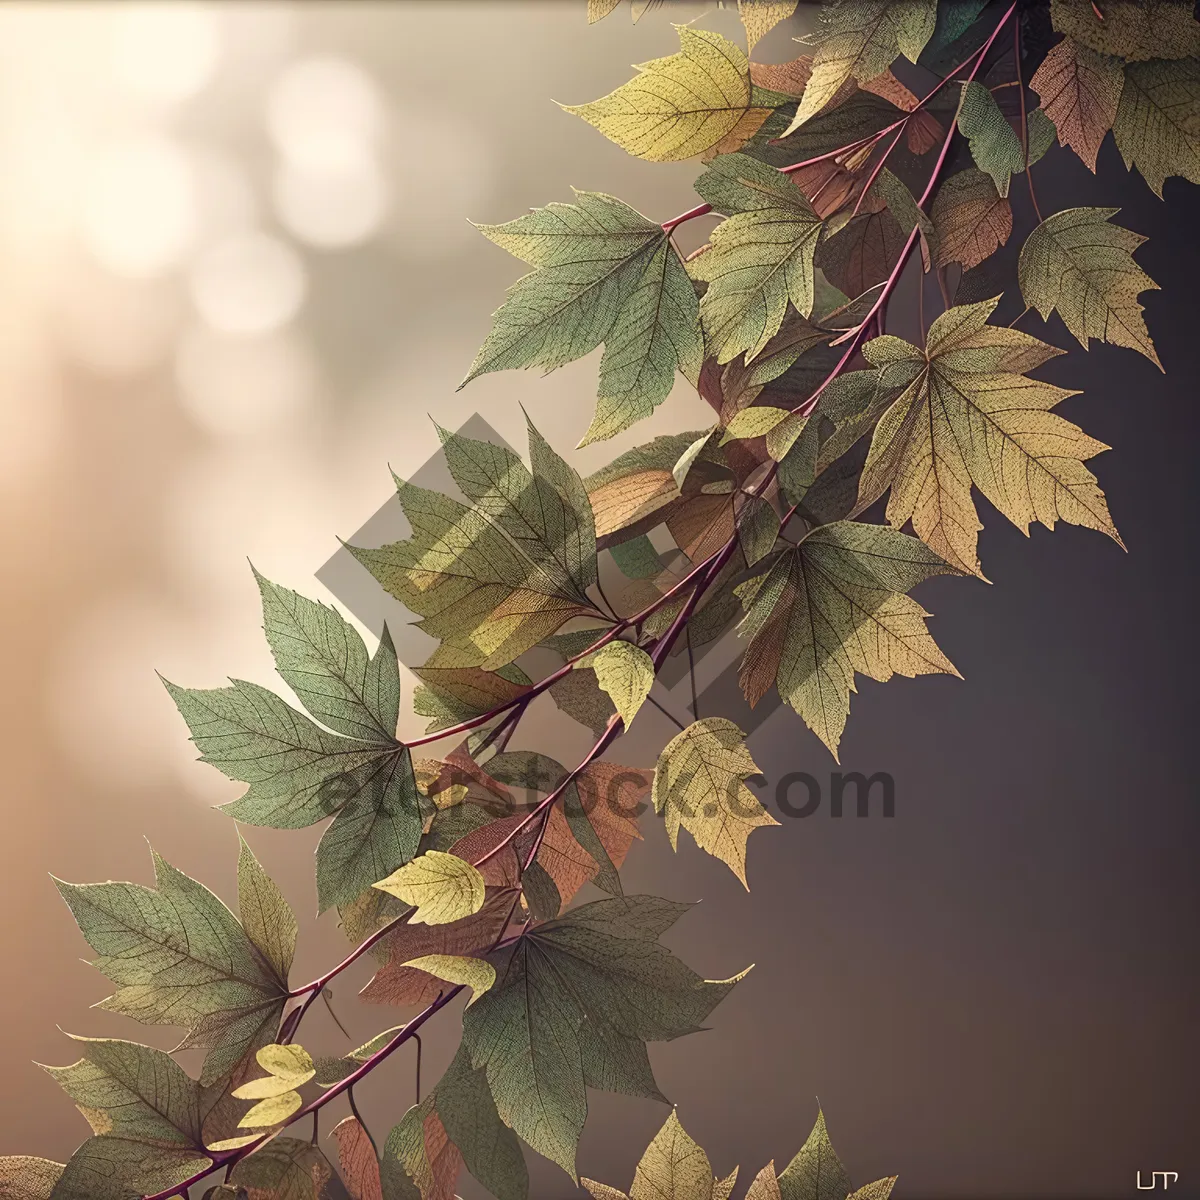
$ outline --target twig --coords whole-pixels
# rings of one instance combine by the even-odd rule
[[[353,1086],[347,1090],[347,1096],[352,1114],[366,1135],[377,1158],[379,1157],[379,1153],[377,1144],[357,1106]]]
[[[1020,99],[1022,142],[1022,150],[1024,161],[1024,171],[1032,204],[1039,224],[1043,221],[1032,178],[1032,169],[1029,160],[1028,127],[1025,92],[1021,71],[1021,55],[1020,22],[1018,18],[1013,24],[1015,69],[1017,77],[1016,81]]]

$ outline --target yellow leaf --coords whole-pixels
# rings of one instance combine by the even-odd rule
[[[205,1148],[211,1151],[222,1151],[238,1149],[258,1140],[262,1136],[259,1132],[247,1135],[225,1139],[208,1144]]]
[[[746,32],[748,48],[752,50],[757,43],[761,39],[774,28],[794,14],[798,5],[798,0],[738,0],[738,11]]]
[[[719,444],[723,445],[732,440],[760,437],[766,434],[790,415],[789,410],[774,407],[761,406],[747,408],[740,411],[730,420],[726,426]]]
[[[680,161],[703,153],[720,144],[741,122],[745,139],[754,133],[744,120],[750,112],[761,114],[760,124],[771,112],[770,108],[751,109],[751,84],[747,59],[735,44],[717,33],[677,25],[681,48],[679,53],[638,65],[636,78],[596,102],[562,108],[582,118],[630,153],[650,161]]]
[[[745,869],[746,843],[751,832],[758,827],[778,825],[745,784],[746,778],[759,773],[736,724],[723,718],[707,718],[694,722],[672,740],[663,751],[656,768],[652,793],[656,811],[663,813],[672,848],[676,848],[679,827],[689,831],[700,848],[724,861],[747,888]]]
[[[288,1091],[284,1093],[264,1099],[250,1109],[239,1122],[239,1128],[253,1128],[266,1127],[282,1124],[302,1106],[302,1100],[300,1094],[294,1091]]]
[[[1083,462],[1108,448],[1049,410],[1073,393],[1023,374],[1062,352],[1020,331],[985,324],[998,299],[949,309],[932,324],[924,350],[893,337],[875,338],[863,347],[864,356],[877,367],[909,371],[912,381],[879,419],[859,483],[859,512],[891,488],[886,517],[897,530],[911,518],[916,535],[954,568],[981,575],[976,547],[980,525],[971,494],[973,484],[1024,533],[1035,520],[1052,529],[1057,519],[1099,530],[1121,543],[1102,492]]]
[[[430,849],[373,886],[415,906],[417,911],[409,917],[409,924],[447,924],[472,915],[482,908],[485,898],[485,880],[475,867],[454,855]]]
[[[576,666],[594,669],[599,686],[612,700],[626,727],[630,725],[649,693],[655,679],[655,668],[650,656],[643,650],[629,642],[617,640],[609,643]]]
[[[496,975],[494,967],[484,959],[451,955],[431,954],[409,960],[405,966],[423,971],[445,981],[470,987],[473,994],[468,1007],[495,983]]]
[[[638,1165],[630,1192],[630,1200],[710,1200],[714,1180],[709,1160],[703,1149],[686,1133],[673,1109],[666,1122],[650,1144]]]
[[[588,0],[587,17],[589,25],[597,22],[607,16],[618,7],[620,0]]]
[[[794,118],[783,136],[787,136],[819,112],[852,80],[867,82],[886,71],[899,53],[898,30],[893,10],[894,0],[862,0],[858,3],[834,6],[825,13],[826,27],[814,58],[812,70]]]

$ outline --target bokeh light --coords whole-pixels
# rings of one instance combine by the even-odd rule
[[[197,211],[191,164],[181,146],[164,136],[150,133],[115,140],[97,152],[81,184],[80,233],[85,246],[98,262],[116,274],[137,278],[153,276],[181,263],[191,248],[197,229]]]
[[[305,268],[298,255],[286,244],[263,233],[250,232],[225,239],[198,257],[190,272],[191,293],[199,314],[213,330],[230,334],[261,334],[283,326],[293,318],[304,299],[306,288]]]
[[[185,0],[175,0],[171,3],[139,3],[126,5],[116,11],[111,40],[111,61],[115,81],[130,92],[156,101],[177,102],[199,93],[212,77],[216,69],[220,50],[218,17],[211,7]]]

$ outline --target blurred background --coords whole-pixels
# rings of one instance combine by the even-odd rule
[[[628,78],[628,65],[674,51],[671,23],[704,11],[692,5],[586,26],[584,2],[7,3],[0,7],[0,529],[4,554],[2,746],[6,774],[0,1005],[1,1151],[66,1158],[87,1130],[52,1081],[33,1064],[73,1058],[60,1031],[172,1041],[86,1008],[108,993],[49,878],[150,880],[147,845],[232,900],[235,828],[212,808],[241,790],[200,764],[156,675],[207,688],[235,675],[276,687],[247,558],[271,579],[328,601],[316,572],[390,497],[390,475],[417,471],[437,447],[429,415],[454,428],[478,413],[513,445],[524,445],[520,406],[583,472],[653,435],[707,424],[704,404],[681,389],[647,422],[610,443],[571,452],[591,418],[595,357],[546,377],[508,372],[455,391],[518,264],[471,229],[585,188],[612,192],[659,221],[690,207],[695,166],[638,163],[552,103],[594,100]],[[1134,1190],[1134,1171],[1178,1170],[1177,1196],[1200,1195],[1195,1096],[1198,884],[1191,698],[1180,683],[1194,668],[1194,459],[1199,202],[1178,179],[1160,204],[1106,145],[1098,182],[1057,150],[1037,170],[1044,205],[1121,204],[1124,223],[1153,238],[1138,258],[1166,290],[1145,300],[1167,376],[1125,350],[1076,351],[1048,374],[1086,392],[1066,412],[1116,449],[1098,470],[1132,554],[1075,528],[1023,538],[989,512],[982,554],[994,586],[938,580],[922,593],[938,639],[968,679],[864,684],[844,741],[843,768],[894,775],[897,816],[793,821],[750,842],[752,895],[689,844],[673,857],[657,827],[631,857],[628,887],[706,902],[671,934],[671,945],[713,978],[760,965],[713,1017],[713,1032],[652,1051],[661,1084],[720,1172],[791,1158],[821,1104],[855,1183],[899,1172],[899,1196],[1119,1196]],[[246,833],[306,921],[295,977],[310,978],[345,950],[331,916],[315,923],[310,854],[320,831]],[[660,1104],[594,1094],[580,1170],[621,1186],[665,1113]],[[768,778],[803,769],[825,780],[834,764],[793,715],[775,714],[751,743]],[[413,1101],[410,1065],[392,1063],[362,1094],[378,1136]],[[395,1022],[342,988],[334,1003],[358,1041]],[[649,709],[620,756],[645,765],[674,729]],[[758,47],[757,57],[782,62],[813,19],[807,7]],[[543,715],[522,735],[531,746],[552,732],[562,757],[585,737]],[[532,1170],[536,1198],[572,1194],[563,1174],[541,1161]],[[456,1034],[430,1030],[427,1081],[448,1061]],[[337,1028],[317,1009],[306,1045],[341,1051]],[[708,12],[703,24],[740,39],[736,13]]]

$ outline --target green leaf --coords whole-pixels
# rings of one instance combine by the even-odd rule
[[[1143,319],[1139,293],[1158,286],[1133,260],[1133,253],[1147,238],[1109,222],[1119,210],[1111,208],[1074,208],[1055,213],[1038,225],[1024,243],[1019,257],[1018,278],[1026,304],[1036,309],[1044,319],[1057,309],[1068,329],[1087,350],[1090,337],[1136,350],[1162,369]]]
[[[208,1165],[201,1134],[199,1087],[165,1052],[131,1042],[73,1037],[83,1048],[84,1057],[69,1067],[45,1068],[83,1112],[96,1135],[71,1159],[54,1189],[54,1197],[140,1195],[169,1187]]]
[[[746,785],[745,780],[759,773],[737,725],[725,718],[709,717],[692,723],[665,747],[656,766],[653,789],[654,809],[663,814],[672,848],[676,850],[679,828],[687,829],[701,849],[725,862],[747,889],[745,862],[747,838],[757,827],[778,825]]]
[[[619,200],[601,193],[576,192],[577,204],[554,203],[502,225],[479,227],[486,236],[536,269],[512,286],[464,382],[491,371],[537,365],[552,370],[587,354],[603,341],[597,412],[583,444],[608,438],[651,413],[671,392],[677,367],[694,378],[702,355],[696,293],[664,229]]]
[[[27,1156],[0,1157],[0,1200],[49,1200],[54,1187],[64,1169],[64,1165],[47,1159]]]
[[[973,79],[964,88],[957,120],[961,133],[968,138],[971,154],[980,170],[991,176],[1001,197],[1008,197],[1010,175],[1021,173],[1025,165],[1025,154],[1019,137],[1002,113],[989,89]]]
[[[489,1088],[485,1069],[473,1069],[465,1045],[460,1047],[454,1059],[434,1091],[434,1105],[449,1138],[458,1149],[470,1174],[499,1200],[526,1200],[528,1189],[527,1167],[517,1137],[501,1120]]]
[[[605,341],[605,350],[601,358],[596,413],[579,447],[612,437],[649,416],[668,395],[674,385],[676,369],[692,380],[696,379],[704,353],[699,318],[699,301],[693,284],[669,239],[664,238],[648,261],[643,274],[626,301]]]
[[[276,884],[262,868],[249,846],[239,834],[240,849],[238,867],[239,918],[244,931],[251,942],[267,961],[281,987],[286,990],[296,947],[298,927],[294,914]]]
[[[687,907],[650,896],[602,900],[576,908],[559,919],[533,927],[517,942],[487,955],[497,970],[497,984],[464,1014],[464,1044],[475,1067],[484,1069],[500,1118],[534,1148],[575,1177],[575,1148],[586,1117],[586,1086],[661,1099],[649,1067],[644,1043],[693,1032],[737,980],[704,981],[656,942]]]
[[[648,654],[630,642],[614,640],[576,665],[594,669],[599,686],[610,696],[627,729],[649,694],[656,672],[653,662]]]
[[[417,907],[409,919],[410,924],[447,924],[470,916],[482,909],[485,899],[485,882],[479,871],[468,862],[451,854],[430,849],[373,886]]]
[[[663,570],[663,563],[660,555],[646,535],[641,535],[609,548],[611,555],[619,570],[629,579],[649,579],[661,574]]]
[[[386,625],[375,655],[370,660],[360,635],[337,611],[270,582],[255,570],[255,577],[262,594],[264,629],[279,672],[312,716],[332,730],[361,740],[394,743],[400,703],[400,685],[396,655]]]
[[[1054,28],[1094,51],[1130,60],[1183,59],[1200,55],[1200,25],[1195,20],[1192,6],[1167,0],[1108,0],[1103,6],[1103,20],[1098,20],[1091,0],[1051,0],[1051,14]]]
[[[748,700],[754,705],[772,684],[835,755],[848,713],[855,671],[885,682],[897,673],[910,677],[939,672],[958,674],[925,630],[925,610],[904,594],[923,579],[953,571],[935,554],[915,538],[886,528],[848,520],[813,529],[795,548],[780,555],[766,573],[750,579],[736,589],[746,612],[738,633],[750,639],[741,667],[741,684]]]
[[[1027,163],[1031,166],[1038,162],[1055,142],[1057,134],[1055,123],[1041,107],[1029,111],[1027,119]]]
[[[239,1160],[233,1170],[230,1181],[233,1186],[247,1188],[256,1199],[260,1196],[276,1200],[347,1200],[347,1194],[323,1153],[307,1141],[288,1137],[276,1137],[253,1154]]]
[[[474,507],[397,479],[399,501],[412,528],[412,537],[376,550],[350,547],[351,551],[391,594],[423,618],[418,627],[443,642],[436,655],[454,669],[505,670],[517,656],[555,632],[571,618],[595,611],[582,592],[595,578],[595,549],[593,521],[582,480],[530,429],[532,473],[508,450],[448,434],[446,455],[461,489],[479,499]]]
[[[587,606],[587,588],[596,581],[595,521],[580,477],[550,447],[527,418],[532,470],[526,467],[519,457],[505,446],[464,437],[438,427],[447,464],[455,482],[482,515],[507,536],[523,555],[542,575],[552,594],[568,596]]]
[[[774,547],[780,531],[780,519],[773,506],[762,496],[753,496],[747,498],[740,511],[737,526],[739,539],[746,559],[747,566],[753,566],[768,555]]]
[[[183,1150],[152,1145],[116,1134],[106,1134],[87,1139],[74,1153],[57,1181],[51,1194],[51,1200],[137,1200],[146,1195],[173,1188],[207,1165],[209,1160]]]
[[[1136,166],[1153,192],[1161,198],[1165,181],[1168,177],[1179,176],[1200,184],[1200,62],[1194,57],[1176,61],[1155,61],[1128,64],[1113,127],[1114,138],[1127,168]]]
[[[177,1151],[202,1168],[204,1161],[195,1162],[197,1152],[203,1153],[200,1124],[199,1087],[168,1054],[154,1048],[126,1041],[69,1036],[83,1047],[84,1057],[70,1066],[44,1068],[80,1108],[96,1134],[114,1134],[136,1141]]]
[[[210,690],[188,689],[163,681],[188,725],[203,760],[230,778],[250,785],[245,795],[223,808],[229,815],[242,822],[281,828],[301,828],[318,822],[351,797],[341,786],[357,769],[387,753],[380,744],[345,738],[326,732],[273,693],[253,683],[235,680],[230,687]]]
[[[365,889],[412,859],[419,847],[423,823],[421,807],[409,750],[404,746],[357,769],[348,780],[342,781],[350,796],[321,837],[316,854],[316,877],[320,912],[354,901]]]
[[[814,293],[814,257],[823,224],[804,195],[786,176],[779,175],[771,193],[763,192],[755,208],[735,213],[713,230],[710,247],[690,264],[693,277],[709,284],[699,306],[708,349],[724,364],[744,351],[747,363],[758,355],[779,331],[790,305],[806,317],[812,312]]]
[[[829,1140],[823,1113],[819,1109],[817,1121],[804,1145],[778,1179],[781,1200],[845,1200],[851,1189],[851,1182]]]
[[[287,998],[287,991],[262,958],[232,913],[208,890],[154,854],[156,889],[121,882],[81,885],[56,882],[90,946],[99,955],[92,963],[119,989],[99,1006],[146,1023],[184,1026],[188,1031],[182,1047],[211,1047],[200,1078],[205,1087],[228,1074],[265,1029],[276,1026]]]
[[[588,104],[561,107],[583,119],[631,154],[653,162],[681,161],[708,151],[728,138],[748,138],[771,110],[751,108],[752,95],[748,61],[740,49],[718,33],[678,25],[681,52],[638,65],[639,75],[607,96]]]

